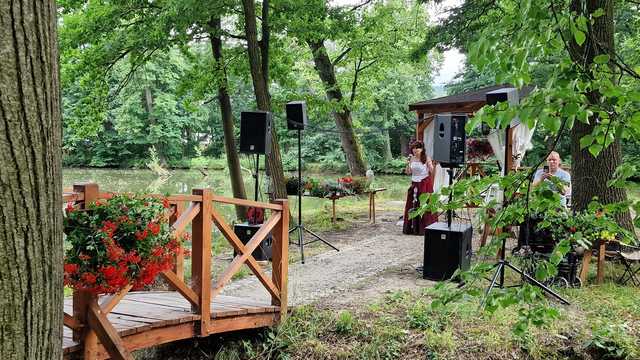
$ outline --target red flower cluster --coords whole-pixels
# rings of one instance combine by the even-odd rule
[[[67,239],[73,245],[66,253],[64,269],[64,284],[75,288],[96,293],[115,293],[130,284],[136,289],[152,284],[159,273],[173,267],[175,255],[182,251],[181,240],[171,234],[165,214],[169,201],[149,198],[142,199],[130,196],[116,195],[107,201],[97,202],[86,211],[74,211],[68,206],[66,210],[65,227]]]
[[[347,176],[348,177],[343,177],[338,179],[339,184],[340,183],[346,184],[350,184],[354,181],[353,180],[351,177]]]

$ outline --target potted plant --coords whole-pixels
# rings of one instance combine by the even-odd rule
[[[173,235],[168,224],[167,211],[169,204],[166,199],[125,195],[116,195],[110,199],[97,201],[87,205],[86,209],[76,209],[70,205],[65,209],[64,226],[68,247],[65,253],[64,274],[64,284],[78,290],[90,292],[94,294],[115,293],[130,285],[135,290],[153,283],[159,273],[172,268],[175,254],[181,250],[181,240]]]

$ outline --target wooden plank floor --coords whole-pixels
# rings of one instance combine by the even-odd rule
[[[195,336],[195,323],[200,317],[191,313],[191,304],[178,293],[171,291],[129,292],[108,315],[108,319],[116,329],[129,351]],[[211,307],[211,322],[209,333],[215,333],[274,325],[278,318],[277,313],[278,307],[258,300],[218,295],[213,299]],[[64,326],[63,348],[66,354],[81,350],[81,346],[72,340],[72,331]],[[72,314],[72,298],[65,298],[64,309],[68,314]]]

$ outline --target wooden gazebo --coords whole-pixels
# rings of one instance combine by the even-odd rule
[[[433,119],[436,114],[443,113],[465,113],[470,117],[486,104],[486,97],[487,93],[504,88],[512,88],[513,86],[509,84],[502,84],[485,87],[475,90],[453,95],[422,101],[409,105],[409,111],[415,111],[417,115],[416,134],[416,139],[422,139],[424,135],[424,131]],[[534,87],[523,87],[519,92],[519,98],[521,99],[527,96]],[[507,164],[507,168],[511,168],[511,164]],[[506,150],[511,153],[511,147]]]

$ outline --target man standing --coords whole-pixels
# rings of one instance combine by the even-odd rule
[[[567,197],[570,196],[571,188],[571,177],[568,172],[560,168],[561,160],[560,156],[557,152],[553,151],[547,156],[547,165],[542,169],[538,169],[534,176],[533,184],[534,188],[544,182],[549,183],[550,188],[560,194],[561,200],[561,204],[566,207],[567,203]]]

